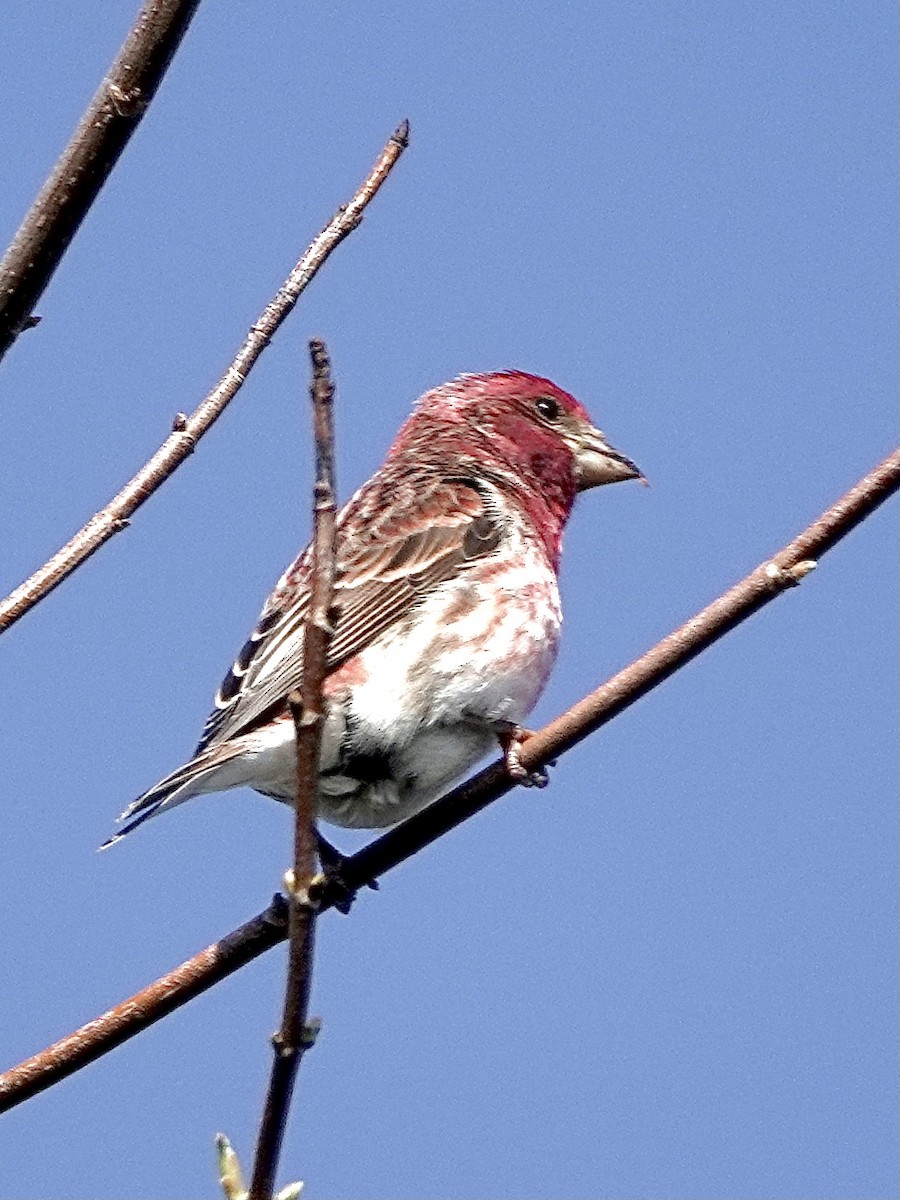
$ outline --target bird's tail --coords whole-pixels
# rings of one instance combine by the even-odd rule
[[[207,778],[226,763],[241,754],[243,749],[240,743],[233,742],[212,746],[167,776],[129,805],[116,820],[128,823],[100,845],[100,851],[109,848],[146,821],[165,809],[169,809],[199,793],[216,789],[203,786],[211,781]]]

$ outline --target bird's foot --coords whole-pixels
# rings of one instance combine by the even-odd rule
[[[521,762],[521,747],[533,735],[533,731],[524,728],[513,722],[502,722],[496,728],[497,737],[503,752],[505,767],[510,777],[521,786],[543,788],[549,784],[549,775],[546,768],[539,768],[533,771],[528,771]]]
[[[322,869],[321,874],[320,895],[322,900],[328,903],[345,915],[349,913],[358,891],[350,887],[346,882],[343,875],[343,868],[347,858],[317,831],[318,853]],[[372,879],[367,886],[378,891],[378,881]]]

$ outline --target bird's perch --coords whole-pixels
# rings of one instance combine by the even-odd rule
[[[626,668],[522,744],[522,766],[533,771],[569,749],[631,705],[748,617],[801,581],[821,557],[900,488],[900,451],[896,450],[784,548]],[[265,911],[156,982],[52,1046],[0,1076],[0,1112],[13,1107],[78,1070],[196,996],[286,937],[283,899],[278,899]],[[345,885],[357,889],[392,868],[511,789],[513,785],[502,763],[494,763],[419,813],[344,860],[341,872]],[[332,906],[326,894],[320,909]]]
[[[292,1093],[303,1053],[314,1041],[315,1030],[307,1021],[317,909],[320,903],[311,890],[316,868],[315,809],[323,718],[323,687],[328,667],[328,654],[333,632],[332,596],[334,588],[336,525],[333,412],[333,387],[328,355],[324,343],[315,339],[309,344],[313,368],[312,397],[316,466],[314,497],[310,603],[304,631],[303,671],[300,693],[292,692],[288,699],[294,721],[297,750],[297,794],[295,808],[294,865],[286,880],[289,946],[287,982],[281,1027],[273,1038],[274,1059],[258,1139],[248,1200],[271,1200]]]
[[[93,516],[72,539],[0,603],[0,634],[46,596],[112,536],[127,527],[130,517],[193,451],[197,443],[234,398],[255,363],[333,250],[361,223],[365,209],[377,193],[408,144],[409,128],[405,120],[393,133],[370,172],[349,203],[339,209],[306,250],[276,294],[253,325],[224,376],[189,417],[179,413],[173,424],[173,432],[145,465],[104,508]]]
[[[28,212],[0,264],[0,360],[21,332],[38,322],[31,314],[80,226],[148,108],[198,8],[201,0],[147,0],[118,54],[81,119],[65,149]]]

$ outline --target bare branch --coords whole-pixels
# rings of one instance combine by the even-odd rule
[[[112,536],[126,527],[131,516],[192,452],[201,436],[211,427],[237,393],[251,368],[335,247],[360,224],[364,212],[408,144],[409,124],[404,121],[390,138],[368,176],[348,204],[339,209],[307,249],[286,280],[250,330],[244,342],[222,379],[190,416],[176,415],[171,435],[132,480],[58,552],[0,604],[0,634],[49,593]]]
[[[900,488],[900,450],[895,451],[783,549],[660,643],[522,744],[522,764],[530,771],[559,756],[642,697],[745,619],[804,578],[815,562]],[[0,1077],[0,1113],[61,1080],[139,1032],[283,939],[287,931],[276,910],[270,909],[114,1009]],[[424,810],[344,860],[340,873],[347,887],[357,888],[385,873],[513,787],[503,763],[496,762]],[[327,895],[320,909],[332,906]]]
[[[70,141],[32,205],[0,265],[0,360],[21,332],[38,322],[31,314],[76,233],[149,106],[199,6],[200,0],[146,0],[134,25],[75,130]]]
[[[80,1069],[127,1040],[142,1028],[165,1016],[285,939],[288,922],[286,899],[277,893],[268,908],[133,996],[0,1077],[0,1111],[14,1106]]]
[[[316,867],[316,838],[315,815],[320,749],[324,718],[323,691],[333,630],[331,607],[334,587],[336,514],[334,468],[333,389],[326,346],[315,339],[309,343],[313,366],[312,397],[316,454],[316,479],[314,493],[314,525],[310,604],[304,632],[303,672],[300,693],[292,692],[289,698],[295,729],[297,749],[297,796],[295,811],[294,866],[286,880],[290,911],[288,973],[281,1029],[273,1038],[274,1057],[266,1100],[260,1126],[249,1200],[271,1200],[294,1084],[304,1051],[311,1046],[316,1034],[307,1022],[316,916],[321,901],[313,895],[312,885]]]

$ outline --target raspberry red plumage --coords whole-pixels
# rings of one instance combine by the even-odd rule
[[[337,633],[331,646],[319,795],[320,815],[337,824],[373,827],[394,823],[434,798],[528,714],[545,683],[555,658],[561,618],[556,578],[563,531],[578,490],[640,475],[635,465],[608,444],[577,400],[548,380],[518,371],[460,377],[425,394],[399,432],[382,467],[345,505],[338,517]],[[293,729],[285,699],[302,675],[302,633],[308,599],[309,553],[305,552],[287,569],[263,609],[259,623],[224,680],[194,758],[133,803],[123,815],[127,832],[148,817],[201,792],[245,785],[290,802],[294,789]]]

